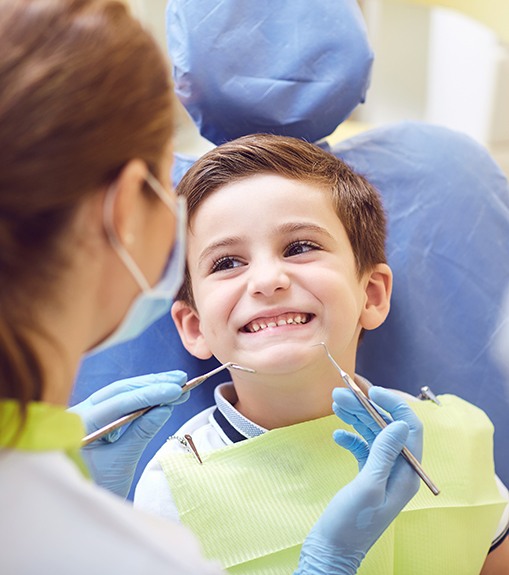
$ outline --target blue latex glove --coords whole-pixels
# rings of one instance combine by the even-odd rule
[[[89,434],[122,416],[141,408],[154,405],[160,405],[130,423],[125,431],[117,430],[83,448],[81,453],[95,482],[124,498],[128,495],[138,461],[150,441],[169,418],[173,410],[173,406],[187,400],[189,393],[182,395],[181,387],[187,380],[187,374],[181,371],[172,371],[162,373],[140,376],[117,381],[97,391],[84,401],[68,409],[80,415]]]
[[[361,435],[357,435],[343,430],[335,430],[334,437],[336,443],[350,451],[357,459],[360,471],[356,478],[337,493],[315,525],[303,545],[297,575],[354,575],[368,551],[407,503],[419,489],[419,477],[403,457],[398,455],[405,444],[420,461],[422,454],[422,424],[402,398],[384,388],[374,387],[369,390],[370,398],[390,414],[395,421],[382,431],[348,388],[335,389],[333,393],[333,408],[336,415],[354,427]]]

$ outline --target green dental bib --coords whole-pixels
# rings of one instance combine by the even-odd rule
[[[205,555],[220,562],[231,573],[278,575],[292,574],[297,565],[302,542],[334,494],[357,475],[357,463],[352,455],[335,444],[331,436],[334,428],[352,429],[334,416],[324,418],[270,431],[262,435],[210,453],[201,453],[203,466],[191,454],[168,452],[159,458],[183,523],[189,526],[200,539]],[[412,401],[411,406],[424,424],[425,436],[423,467],[442,491],[437,498],[422,484],[418,493],[369,552],[358,571],[359,575],[476,575],[480,572],[506,503],[496,486],[492,452],[493,425],[481,410],[453,395],[440,396],[441,407],[429,401]]]
[[[0,400],[0,447],[32,452],[55,451],[64,451],[74,462],[86,477],[90,477],[80,454],[81,441],[85,432],[81,418],[75,414],[67,412],[64,407],[41,402],[28,403],[26,419],[20,431],[19,427],[21,416],[18,403],[13,400]]]

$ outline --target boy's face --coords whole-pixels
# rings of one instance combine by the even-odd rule
[[[203,360],[213,354],[222,362],[230,361],[256,369],[258,373],[283,374],[303,368],[324,349],[311,346],[322,341],[326,342],[331,352],[347,371],[354,371],[356,349],[361,327],[371,329],[383,321],[387,313],[390,290],[390,270],[382,263],[375,271],[358,278],[352,249],[344,228],[334,210],[330,192],[313,185],[267,174],[248,178],[223,187],[207,197],[194,214],[189,237],[188,262],[196,310],[179,302],[174,305],[172,312],[186,349]],[[387,310],[380,312],[380,299],[386,298]]]

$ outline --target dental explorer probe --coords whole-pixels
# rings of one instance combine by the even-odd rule
[[[125,415],[110,423],[84,437],[81,442],[81,448],[101,438],[126,424],[131,422],[152,409],[160,406],[149,406],[137,410],[129,414]],[[185,383],[182,387],[182,393],[192,390],[208,379],[208,378],[225,369],[235,369],[241,371],[252,373],[257,373],[253,369],[240,366],[232,362],[228,362],[200,376],[194,378]]]
[[[373,403],[363,392],[354,380],[339,366],[330,353],[324,342],[320,342],[314,346],[323,346],[329,359],[340,374],[347,387],[352,391],[358,400],[375,421],[383,430],[388,424],[378,411]],[[401,454],[413,468],[432,493],[436,496],[440,493],[440,491],[423,469],[416,457],[412,454],[408,448],[403,447]]]

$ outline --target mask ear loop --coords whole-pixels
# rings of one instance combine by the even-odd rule
[[[178,211],[177,204],[171,197],[159,181],[151,172],[147,172],[145,179],[151,188],[161,200],[172,212],[176,216],[178,215]]]
[[[114,217],[114,205],[118,188],[113,184],[107,192],[104,202],[103,215],[103,223],[108,238],[113,248],[133,277],[144,294],[160,297],[160,293],[152,288],[136,262],[119,239],[114,229],[113,221]],[[185,198],[181,196],[173,200],[158,180],[148,171],[145,179],[153,191],[164,204],[174,215],[176,220],[175,239],[173,250],[180,243],[177,266],[178,270],[183,272],[185,264],[185,252],[187,221],[187,206]],[[170,258],[158,284],[165,279],[167,273],[174,274],[175,270],[170,268]]]
[[[159,292],[170,293],[172,298],[174,297],[174,276],[180,277],[179,288],[182,283],[185,268],[187,237],[187,204],[185,196],[171,196],[154,175],[149,171],[146,176],[146,181],[152,189],[161,200],[172,212],[175,216],[176,220],[175,225],[175,239],[172,250],[165,269],[158,283],[150,290],[155,296]],[[167,285],[170,284],[171,288]]]
[[[115,202],[118,189],[114,183],[108,190],[105,197],[103,208],[103,223],[106,233],[111,245],[130,273],[140,288],[144,293],[151,291],[150,285],[134,259],[119,239],[114,229],[113,220]]]
[[[178,214],[176,219],[175,240],[165,268],[158,283],[151,290],[154,295],[162,294],[173,299],[176,292],[175,285],[178,285],[177,290],[181,286],[184,279],[186,259],[187,231],[187,206],[185,198],[181,196],[177,198],[177,204]]]

